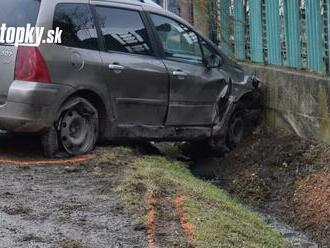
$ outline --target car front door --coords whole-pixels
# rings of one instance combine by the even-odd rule
[[[220,63],[221,58],[210,50],[206,42],[201,40],[197,34],[184,24],[174,19],[160,15],[151,13],[150,16],[163,49],[164,64],[165,64],[169,73],[170,81],[170,96],[169,107],[166,124],[172,126],[207,126],[215,124],[217,105],[217,100],[221,92],[226,87],[226,81],[224,75],[219,67],[209,68],[204,64],[204,54],[210,54]]]
[[[156,57],[152,43],[142,10],[136,6],[127,7],[119,3],[102,3],[102,6],[95,4],[95,10],[100,30],[104,43],[104,50],[101,55],[104,65],[104,75],[108,85],[108,90],[113,100],[115,120],[119,124],[154,125],[163,125],[165,120],[168,104],[168,90],[169,86],[168,73],[162,60]]]

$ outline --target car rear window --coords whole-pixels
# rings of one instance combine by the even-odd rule
[[[63,31],[62,40],[61,45],[71,47],[93,50],[99,50],[98,43],[98,38],[93,15],[90,6],[87,4],[64,3],[62,4],[57,4],[54,16],[53,27],[54,29],[58,28]]]
[[[36,23],[40,7],[41,0],[0,0],[0,25],[5,24],[9,27],[24,27],[28,24],[31,24],[33,27]]]

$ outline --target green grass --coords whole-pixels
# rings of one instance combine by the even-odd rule
[[[153,157],[148,156],[135,159],[134,166],[127,173],[124,177],[123,184],[119,187],[119,191],[126,202],[136,208],[143,208],[143,201],[145,193],[152,193],[158,195],[164,195],[173,196],[177,193],[183,193],[186,197],[186,203],[185,210],[189,222],[195,226],[195,239],[194,246],[203,248],[222,247],[285,247],[289,246],[283,240],[280,235],[275,232],[253,213],[233,199],[219,188],[212,184],[196,178],[189,171],[184,163],[170,161],[161,157]]]

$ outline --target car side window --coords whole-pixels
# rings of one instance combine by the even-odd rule
[[[187,26],[175,20],[159,15],[151,14],[151,18],[161,41],[166,58],[196,63],[203,63],[203,58],[199,41],[198,35],[187,27]]]
[[[140,14],[138,11],[117,8],[107,7],[103,7],[97,6],[96,11],[107,51],[111,51],[143,55],[153,55],[151,44],[147,31]]]
[[[92,12],[88,4],[78,4],[64,3],[57,5],[55,11],[53,24],[53,28],[59,28],[63,30],[62,37],[62,41],[61,45],[66,46],[87,49],[95,50],[99,50],[97,33]]]

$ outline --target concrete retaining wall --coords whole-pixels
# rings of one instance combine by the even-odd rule
[[[283,128],[293,131],[302,137],[310,137],[330,143],[330,78],[321,76],[314,74],[294,71],[289,69],[250,64],[241,64],[244,68],[250,71],[255,71],[257,75],[263,83],[265,110],[265,122],[272,127]]]

